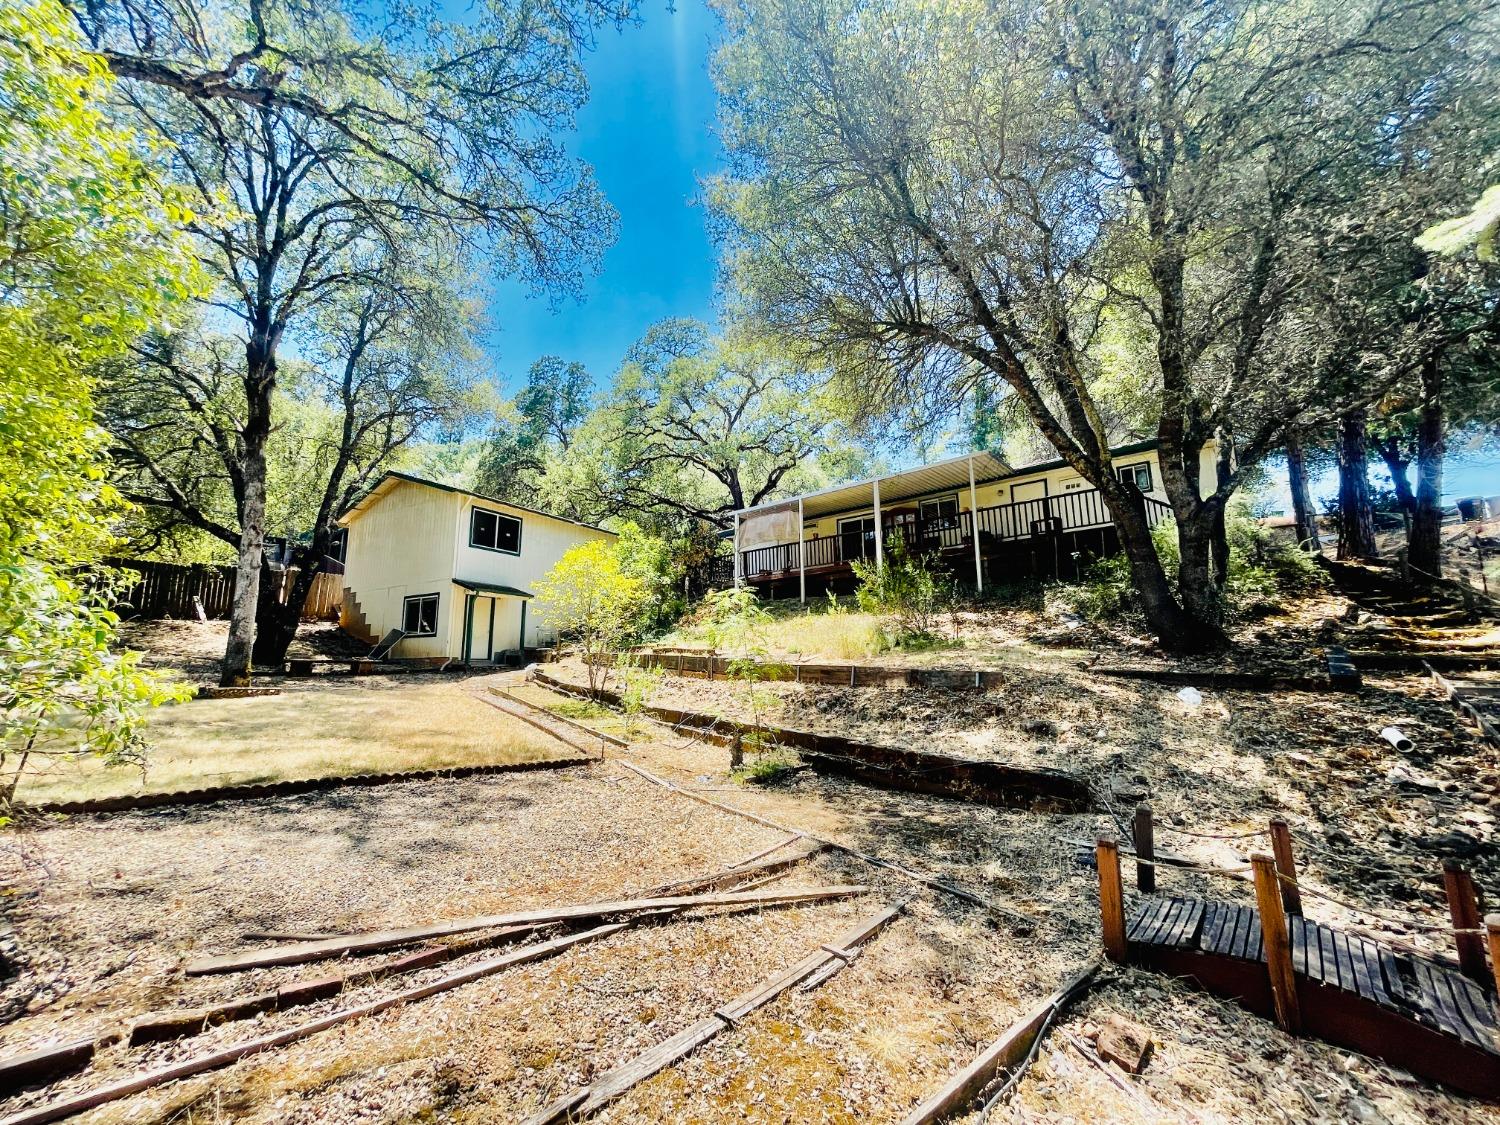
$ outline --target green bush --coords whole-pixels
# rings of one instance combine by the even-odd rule
[[[870,561],[856,560],[850,564],[860,584],[855,595],[862,612],[894,617],[894,645],[901,647],[928,647],[944,640],[938,630],[941,615],[951,611],[956,603],[956,588],[950,576],[935,569],[926,556],[909,550],[901,535],[893,534],[882,568]]]
[[[1311,557],[1294,545],[1279,540],[1257,522],[1243,503],[1232,504],[1226,520],[1226,533],[1230,548],[1228,574],[1224,591],[1226,619],[1232,622],[1263,616],[1274,609],[1285,596],[1305,594],[1325,587],[1327,578]],[[1140,606],[1131,580],[1128,562],[1121,554],[1100,559],[1086,565],[1080,582],[1054,586],[1047,594],[1048,607],[1065,609],[1093,622],[1134,621],[1140,617]],[[1180,561],[1175,521],[1167,520],[1152,531],[1153,542],[1171,584],[1176,584]]]

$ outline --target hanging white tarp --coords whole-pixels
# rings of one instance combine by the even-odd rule
[[[773,508],[755,510],[740,519],[739,544],[742,551],[759,547],[798,542],[801,531],[797,505],[795,501],[789,504]]]

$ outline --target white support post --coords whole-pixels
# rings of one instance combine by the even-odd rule
[[[873,499],[874,529],[877,570],[883,569],[884,558],[882,514],[881,510],[880,479],[875,479],[873,483]]]
[[[983,593],[982,557],[979,532],[977,494],[973,456],[969,455],[968,462],[970,501],[970,531],[973,542],[976,586],[976,593]]]
[[[740,550],[740,514],[737,510],[734,515],[733,536],[734,566],[734,584],[737,589],[742,583],[742,562]]]
[[[798,525],[799,541],[798,545],[799,569],[799,595],[801,603],[806,604],[806,572],[805,547],[806,539],[805,535],[804,504],[803,499],[798,497]]]

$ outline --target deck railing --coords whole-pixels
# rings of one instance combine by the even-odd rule
[[[973,548],[972,528],[976,514],[982,546],[1067,532],[1106,527],[1114,522],[1097,488],[995,506],[924,519],[903,515],[883,519],[883,535],[888,545],[898,533],[910,547],[920,552],[948,552]],[[795,572],[804,564],[809,571],[876,557],[873,532],[853,531],[807,539],[803,544],[785,543],[742,551],[742,575],[749,580],[759,575]],[[1148,525],[1154,528],[1173,514],[1169,505],[1152,497],[1142,496]],[[798,550],[805,549],[805,562]]]

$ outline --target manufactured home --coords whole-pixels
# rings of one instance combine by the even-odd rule
[[[339,522],[347,531],[344,604],[340,619],[344,629],[373,643],[392,637],[391,658],[469,663],[511,660],[551,639],[532,586],[572,547],[596,539],[614,540],[612,532],[400,472],[388,472]]]
[[[880,562],[897,535],[908,548],[939,556],[960,580],[982,589],[1025,576],[1075,577],[1087,560],[1119,551],[1118,534],[1100,492],[1060,459],[1013,467],[994,452],[978,452],[741,510],[734,517],[735,582],[750,584],[773,597],[802,596],[827,590],[845,591],[853,587],[853,561]],[[1164,493],[1155,442],[1140,442],[1111,449],[1114,472],[1138,490],[1149,524],[1154,527],[1172,515]],[[1201,452],[1200,473],[1205,495],[1216,487],[1217,446],[1211,443]]]

